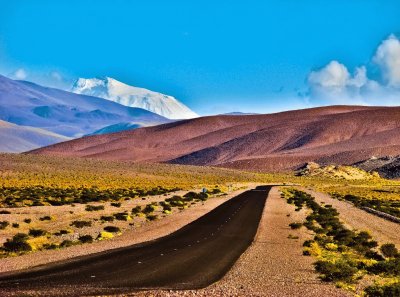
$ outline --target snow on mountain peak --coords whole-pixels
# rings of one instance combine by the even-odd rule
[[[92,78],[88,79],[84,78],[79,78],[72,87],[72,92],[82,94],[103,98],[126,106],[142,108],[171,119],[184,119],[198,117],[198,115],[182,103],[173,97],[156,92],[147,89],[131,86],[109,77],[105,77],[103,78]]]

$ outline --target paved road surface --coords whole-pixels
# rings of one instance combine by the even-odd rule
[[[270,186],[264,186],[243,193],[231,199],[197,220],[168,236],[146,243],[95,254],[56,264],[50,264],[16,274],[0,276],[0,292],[7,293],[29,290],[47,292],[51,295],[69,295],[120,293],[150,288],[193,289],[205,287],[220,279],[231,267],[252,242],[257,231]]]

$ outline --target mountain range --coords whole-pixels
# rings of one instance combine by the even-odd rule
[[[400,150],[400,107],[332,106],[261,115],[250,115],[234,116],[224,115],[196,118],[150,127],[110,134],[86,137],[39,149],[31,152],[37,154],[82,157],[112,160],[128,160],[138,162],[164,162],[182,164],[219,166],[234,168],[269,171],[290,170],[312,161],[322,164],[352,164],[376,156],[397,155]]]
[[[169,119],[185,119],[198,117],[198,115],[176,99],[174,97],[155,92],[142,88],[135,87],[128,85],[109,77],[103,78],[90,78],[92,79],[79,78],[72,87],[71,91],[78,94],[83,94],[106,99],[126,106],[140,108],[147,110],[165,117]]]
[[[30,82],[22,81],[15,81],[0,75],[0,119],[14,124],[35,127],[47,130],[68,137],[79,137],[88,134],[105,127],[111,125],[121,122],[134,122],[145,127],[171,121],[159,115],[140,108],[127,107],[111,101],[100,98],[72,93],[57,89],[44,87]]]

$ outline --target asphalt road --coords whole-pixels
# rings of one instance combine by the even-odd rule
[[[231,199],[200,218],[168,236],[153,241],[82,257],[64,262],[42,266],[16,274],[0,276],[0,292],[8,293],[29,290],[38,291],[52,295],[69,295],[101,294],[122,293],[151,288],[178,289],[195,289],[205,287],[220,279],[231,267],[252,242],[256,233],[270,186],[264,186],[243,193]]]

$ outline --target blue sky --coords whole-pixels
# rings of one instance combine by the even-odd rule
[[[254,112],[270,112],[326,104],[383,104],[375,98],[382,96],[390,98],[386,104],[396,104],[399,87],[394,68],[400,60],[396,41],[400,35],[400,1],[351,0],[319,1],[315,0],[239,1],[192,1],[160,0],[132,1],[112,0],[24,1],[0,0],[0,73],[9,77],[20,78],[52,86],[65,87],[78,77],[109,76],[126,83],[173,95],[201,114],[235,111]],[[385,47],[382,60],[374,59],[381,44],[391,38],[395,41]],[[365,68],[367,80],[360,84],[354,81],[362,79],[354,73]]]

